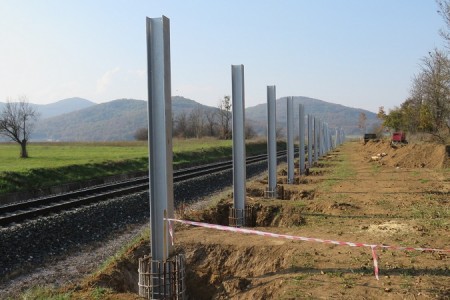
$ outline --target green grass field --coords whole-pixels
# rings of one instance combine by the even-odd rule
[[[72,165],[76,165],[94,163],[100,163],[110,161],[120,161],[148,157],[148,146],[147,142],[105,142],[103,143],[30,143],[28,147],[29,159],[23,159],[19,158],[20,146],[15,143],[0,143],[0,172],[23,172],[31,169],[42,168],[54,168]],[[184,152],[193,152],[220,147],[231,147],[231,140],[215,140],[211,139],[189,140],[175,139],[173,142],[173,150],[175,155]]]
[[[148,171],[148,142],[105,142],[103,143],[30,143],[28,147],[29,158],[25,159],[19,158],[20,146],[14,143],[0,143],[0,194],[26,190],[31,191],[71,182],[87,180],[125,173],[144,172]],[[174,168],[207,163],[231,158],[232,152],[232,141],[228,140],[202,139],[173,139],[173,160]],[[266,145],[264,141],[247,143],[247,156],[266,152]]]

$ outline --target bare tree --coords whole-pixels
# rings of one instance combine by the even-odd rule
[[[217,113],[214,109],[210,109],[205,112],[206,125],[207,129],[207,135],[211,136],[215,136],[216,135],[217,119]]]
[[[364,134],[366,133],[366,125],[367,117],[365,113],[364,112],[360,112],[359,116],[358,127],[359,128],[361,129],[363,135]]]
[[[257,134],[253,126],[247,122],[245,124],[245,139],[251,139],[256,137],[257,135]]]
[[[187,118],[186,112],[184,111],[183,111],[177,115],[174,120],[174,124],[173,135],[179,137],[186,137],[187,123],[188,123]]]
[[[188,126],[194,137],[199,138],[202,136],[204,126],[203,111],[202,107],[200,105],[196,105],[198,106],[192,110],[189,115],[188,120]]]
[[[432,118],[434,134],[445,128],[448,134],[450,131],[447,121],[450,116],[450,60],[446,54],[439,50],[436,49],[423,59],[421,77],[421,82],[423,94],[422,97],[422,104],[427,106]]]
[[[134,134],[134,138],[139,141],[144,141],[148,140],[148,129],[143,127],[138,129],[137,129],[135,133]]]
[[[281,139],[286,137],[286,133],[284,127],[280,126],[276,126],[276,137],[277,139]]]
[[[28,158],[27,145],[33,129],[34,122],[38,119],[39,115],[37,111],[30,105],[25,97],[21,97],[18,102],[13,102],[8,99],[8,100],[0,116],[0,135],[5,136],[13,141],[18,143],[21,147],[20,158]]]
[[[448,0],[436,0],[437,3],[439,8],[438,12],[442,17],[445,23],[446,28],[439,31],[440,34],[448,44],[447,47],[450,48],[450,1]]]
[[[223,139],[231,139],[232,135],[231,134],[231,121],[232,115],[231,111],[232,107],[231,97],[229,96],[224,96],[224,98],[220,100],[218,106],[219,110],[220,132],[220,137]]]

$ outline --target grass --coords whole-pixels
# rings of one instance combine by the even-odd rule
[[[356,175],[355,174],[355,170],[350,166],[348,157],[343,155],[343,160],[336,163],[335,167],[332,169],[330,177],[331,179],[327,180],[322,183],[321,182],[320,188],[324,190],[325,191],[330,191],[332,186],[336,185],[338,182],[351,178]]]
[[[18,145],[11,143],[0,143],[0,194],[22,191],[36,191],[49,187],[74,182],[84,181],[116,175],[131,173],[148,173],[148,144],[144,142],[107,142],[102,143],[29,143],[29,149],[30,159],[19,159]],[[232,141],[228,140],[202,139],[173,139],[173,163],[175,169],[191,165],[196,165],[232,158]],[[266,152],[266,143],[261,141],[247,143],[247,155],[249,156]],[[280,143],[278,147],[283,148],[284,143]]]
[[[450,206],[442,207],[436,207],[432,205],[414,204],[411,207],[411,217],[414,219],[418,219],[435,229],[442,229],[447,228],[450,224],[449,220],[450,220]]]
[[[96,287],[92,290],[91,295],[92,299],[96,300],[100,300],[105,298],[104,297],[108,294],[111,294],[113,290],[100,287]]]
[[[150,232],[150,228],[146,228],[138,235],[121,247],[114,255],[109,257],[104,261],[103,261],[95,272],[93,272],[92,277],[94,277],[100,274],[105,272],[110,266],[117,264],[117,262],[124,258],[130,249],[144,241],[148,242],[149,240]]]
[[[58,292],[57,290],[49,287],[37,286],[27,290],[21,295],[21,299],[24,300],[65,300],[72,299],[71,296],[71,292],[63,293]]]
[[[412,276],[405,274],[401,274],[402,283],[401,281],[400,286],[403,289],[409,290],[413,287],[414,279]]]
[[[392,201],[390,201],[386,199],[379,199],[381,200],[377,200],[376,199],[375,204],[383,207],[388,207],[392,205]]]
[[[19,158],[19,148],[17,144],[13,143],[4,143],[0,144],[0,172],[21,172],[42,167],[54,168],[72,165],[77,165],[93,163],[99,163],[111,161],[118,161],[148,158],[148,142],[93,142],[91,143],[29,143],[28,150],[30,156],[27,160]],[[174,154],[185,152],[198,152],[213,148],[231,148],[231,140],[225,140],[203,139],[198,140],[184,139],[174,139],[173,144],[173,150]]]
[[[381,165],[379,164],[372,164],[371,166],[373,175],[378,175],[376,174],[380,173],[381,169]]]

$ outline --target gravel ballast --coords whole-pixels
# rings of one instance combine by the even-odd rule
[[[49,285],[60,286],[64,284],[76,282],[99,267],[104,260],[113,255],[142,232],[143,228],[148,227],[149,209],[148,192],[141,193],[117,198],[30,221],[10,227],[0,228],[0,298],[11,297],[28,288],[38,285]],[[221,172],[174,184],[174,197],[177,206],[180,202],[189,203],[232,185],[232,171]],[[247,165],[247,178],[253,176],[267,169],[267,161]]]

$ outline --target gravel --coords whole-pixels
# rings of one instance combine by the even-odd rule
[[[148,192],[121,197],[22,223],[10,227],[0,228],[0,299],[11,297],[28,288],[38,285],[48,285],[59,286],[69,283],[76,282],[99,267],[102,261],[116,253],[124,245],[138,235],[148,225],[149,211]],[[190,203],[232,185],[232,170],[218,173],[174,184],[174,197],[177,205],[181,202]],[[268,165],[265,161],[247,166],[247,178],[265,170]]]

